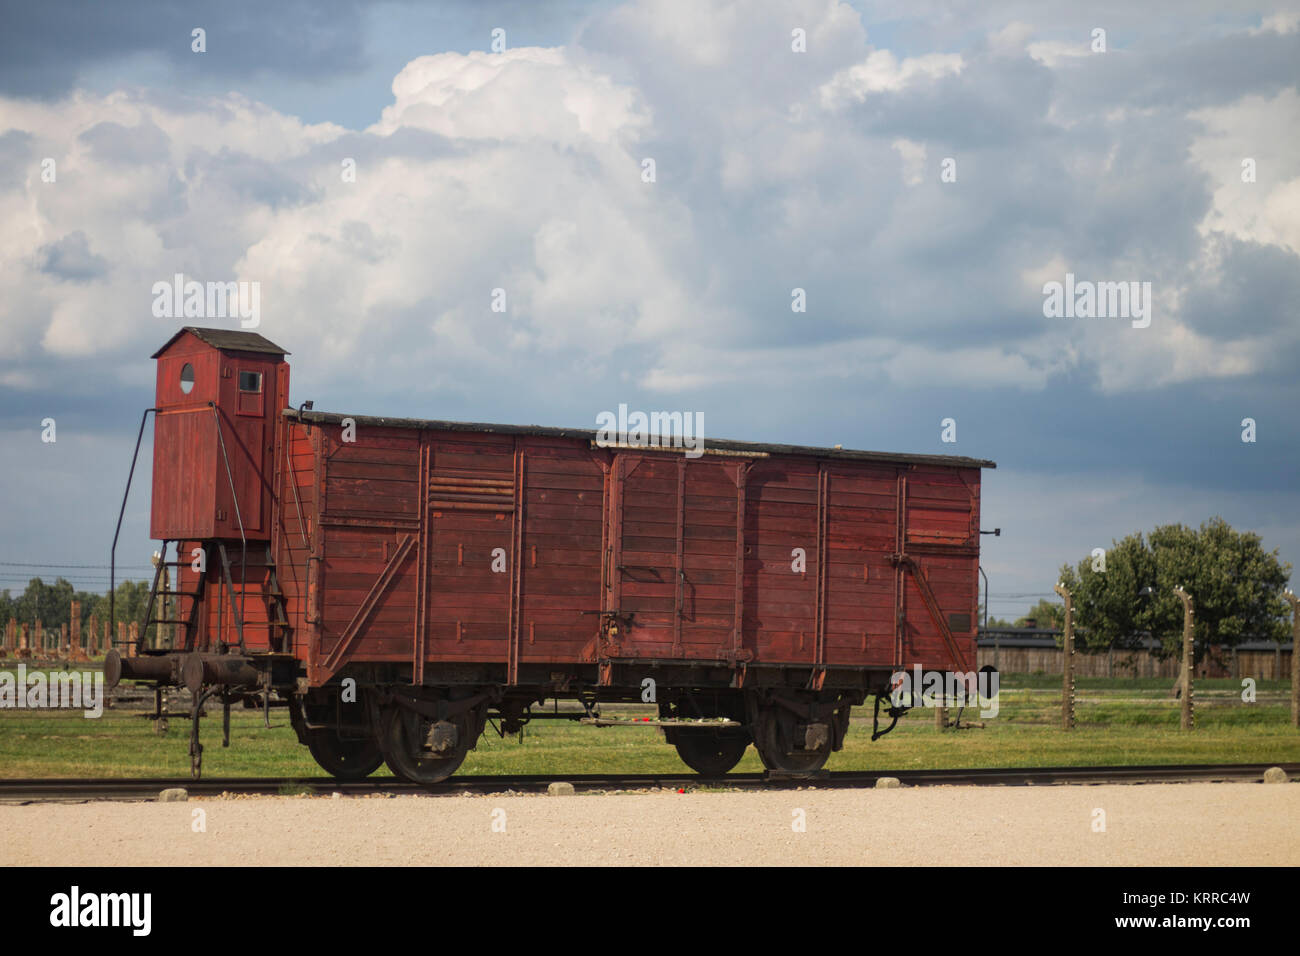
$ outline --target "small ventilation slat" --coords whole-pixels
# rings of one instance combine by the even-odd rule
[[[513,505],[513,495],[509,493],[501,494],[492,494],[472,493],[458,494],[441,489],[432,489],[431,494],[431,500],[437,499],[470,503],[496,504],[503,503]]]
[[[444,473],[432,475],[429,480],[429,504],[431,508],[443,510],[488,511],[513,512],[515,503],[512,477],[507,476],[491,477],[461,475]]]
[[[511,480],[509,476],[498,478],[483,478],[438,476],[430,477],[430,485],[458,486],[498,487],[511,488]]]

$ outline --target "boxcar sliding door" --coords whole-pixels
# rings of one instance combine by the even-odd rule
[[[729,458],[690,459],[679,453],[619,453],[614,459],[611,478],[608,610],[619,613],[622,630],[610,656],[643,658],[725,660],[732,658],[739,645],[742,572],[741,503],[738,481],[749,461]]]

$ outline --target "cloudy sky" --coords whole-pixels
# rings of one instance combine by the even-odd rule
[[[153,283],[172,278],[260,283],[261,333],[292,352],[293,399],[328,411],[594,427],[597,412],[618,407],[700,411],[709,436],[994,458],[984,483],[984,557],[996,614],[1014,616],[1052,587],[1058,567],[1133,531],[1220,515],[1300,564],[1300,4],[1054,3],[635,0],[624,3],[177,2],[5,2],[0,7],[0,588],[21,588],[35,565],[105,565],[140,413],[153,399],[153,352],[182,324],[226,324],[153,317]],[[1072,273],[1078,281],[1151,283],[1150,326],[1123,317],[1045,317],[1043,286]],[[141,566],[147,555],[148,467],[129,505],[119,562]],[[100,587],[107,573],[91,566],[62,572],[80,586]],[[57,420],[57,442],[42,443],[42,419]],[[956,443],[941,441],[942,419],[956,419]],[[1242,419],[1255,419],[1257,441],[1242,442]],[[507,311],[490,308],[496,288],[507,290]],[[806,312],[792,311],[793,289],[804,289]]]

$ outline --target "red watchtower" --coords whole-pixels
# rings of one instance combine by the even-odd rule
[[[255,332],[185,327],[152,356],[157,360],[151,536],[163,542],[143,633],[157,623],[160,648],[221,655],[235,649],[244,654],[285,652],[291,638],[272,552],[278,419],[288,403],[289,371],[284,350]]]
[[[288,403],[289,367],[284,358],[286,351],[255,332],[185,327],[156,352],[157,374],[151,537],[164,540],[244,539],[258,542],[270,539],[275,426],[281,411]]]

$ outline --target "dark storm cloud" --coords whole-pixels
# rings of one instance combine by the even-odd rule
[[[108,271],[107,260],[91,252],[86,234],[79,230],[39,249],[39,271],[70,281],[86,281],[106,275]]]
[[[32,433],[39,439],[40,423],[44,417],[54,417],[59,427],[92,434],[130,436],[133,441],[143,410],[153,404],[153,387],[143,382],[138,386],[124,386],[103,370],[101,361],[75,361],[43,366],[37,370],[39,382],[35,388],[6,390],[4,401],[0,405],[0,432]],[[138,362],[141,371],[152,372],[145,360]],[[61,443],[65,437],[60,432],[58,439]]]
[[[1183,315],[1188,324],[1206,336],[1218,340],[1230,340],[1249,335],[1269,334],[1300,328],[1300,256],[1282,247],[1225,237],[1218,241],[1220,265],[1213,273],[1202,276],[1189,291]]]
[[[238,80],[261,74],[301,77],[325,76],[352,71],[362,66],[362,13],[366,5],[358,0],[226,0],[219,4],[188,4],[164,0],[112,3],[101,0],[70,0],[56,3],[4,0],[0,36],[0,94],[50,99],[74,89],[82,69],[143,54],[159,57],[180,75],[192,78],[206,74]],[[206,54],[191,52],[191,31],[198,26],[206,30]]]
[[[274,163],[233,150],[222,149],[215,153],[201,152],[191,153],[186,162],[186,179],[201,179],[204,190],[225,190],[237,197],[261,204],[273,209],[300,204],[314,198],[315,192],[305,184],[301,169],[288,167],[283,163]]]
[[[1248,94],[1272,95],[1300,81],[1300,32],[1285,34],[1267,31],[1252,35],[1242,32],[1211,38],[1193,40],[1170,49],[1120,49],[1068,59],[1061,65],[1060,82],[1072,102],[1082,109],[1107,111],[1120,102],[1132,108],[1168,108],[1186,110],[1229,104]]]
[[[898,92],[876,93],[848,111],[854,121],[871,134],[902,136],[941,145],[970,148],[1010,147],[1054,136],[1054,127],[1046,118],[1056,91],[1052,71],[1028,57],[1020,58],[979,58],[967,62],[960,74],[949,75],[931,82],[922,82]]]
[[[817,146],[828,170],[740,191],[719,190],[712,139],[691,134],[700,103],[673,117],[674,135],[648,145],[674,194],[687,197],[704,245],[728,260],[713,287],[749,319],[730,339],[760,346],[837,342],[866,335],[887,336],[942,347],[1016,343],[1043,330],[1042,295],[1022,280],[1022,272],[1059,255],[1068,271],[1106,281],[1151,281],[1164,289],[1184,281],[1204,242],[1197,228],[1212,207],[1212,182],[1188,158],[1188,149],[1204,129],[1185,112],[1250,93],[1270,94],[1296,72],[1285,63],[1297,38],[1267,32],[1197,42],[1151,55],[1122,51],[1067,59],[1058,71],[1025,55],[993,55],[982,43],[967,54],[960,74],[913,82],[896,91],[874,91],[827,119],[822,131],[846,122],[878,147],[792,130]],[[898,136],[926,147],[921,184],[902,187],[903,161],[885,145]],[[648,96],[657,109],[663,91],[674,104],[681,92],[673,79],[660,75],[657,57],[641,60],[642,77],[656,84]],[[792,286],[808,290],[809,314],[793,320],[787,307]],[[958,182],[938,183],[938,161],[949,154],[958,161]],[[783,221],[791,208],[811,211],[800,228]],[[752,151],[757,165],[774,144],[757,140]],[[1276,271],[1263,287],[1276,290],[1288,273]],[[1098,95],[1091,83],[1110,84],[1105,96]],[[1257,268],[1279,270],[1277,259]],[[1209,64],[1209,73],[1187,65]]]
[[[78,140],[88,146],[96,158],[105,161],[132,166],[148,165],[164,162],[168,159],[169,143],[167,135],[154,123],[145,121],[134,127],[127,127],[115,122],[106,121],[97,124],[79,135]]]
[[[350,132],[313,149],[306,161],[313,163],[326,162],[337,168],[342,158],[354,158],[360,168],[395,157],[429,159],[466,155],[473,147],[450,139],[432,131],[411,127],[402,127],[390,134],[380,137],[363,133]]]

